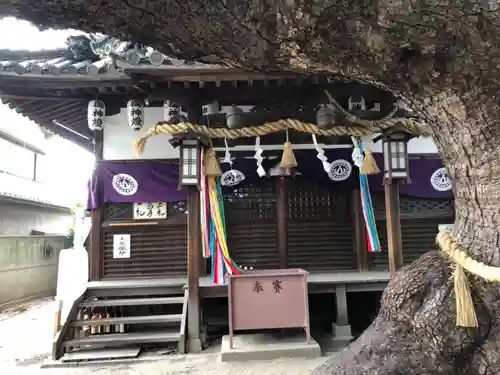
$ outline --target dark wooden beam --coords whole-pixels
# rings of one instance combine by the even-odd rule
[[[388,249],[389,259],[389,269],[392,276],[397,270],[403,266],[402,241],[399,194],[399,182],[396,180],[385,182],[385,204],[387,228]]]
[[[103,208],[98,208],[91,213],[91,222],[92,224],[90,232],[90,238],[88,254],[89,258],[89,281],[98,281],[102,278],[103,272],[103,259],[102,236]],[[95,153],[96,161],[102,160],[103,154],[103,145],[102,132],[96,132],[96,140]],[[97,190],[102,187],[97,186]]]
[[[365,271],[369,269],[367,237],[366,227],[362,210],[361,198],[359,189],[353,189],[351,197],[351,210],[353,230],[353,242],[354,250],[356,253],[357,265],[358,271]]]
[[[368,103],[378,101],[381,105],[381,116],[391,110],[394,100],[391,94],[366,85],[334,82],[324,79],[317,83],[305,80],[299,84],[289,81],[254,81],[208,82],[201,85],[185,84],[185,82],[155,82],[156,77],[148,76],[135,77],[127,81],[107,81],[97,80],[90,82],[71,81],[65,85],[60,82],[52,82],[49,78],[33,80],[19,77],[14,80],[7,77],[0,76],[0,96],[7,97],[33,99],[53,99],[57,100],[90,99],[98,97],[104,100],[113,99],[124,103],[129,97],[143,98],[149,97],[151,101],[173,100],[183,105],[188,104],[195,96],[202,105],[217,99],[223,105],[237,104],[241,105],[272,102],[321,103],[327,103],[328,100],[324,92],[326,88],[341,104],[346,105],[349,96],[364,96]],[[150,88],[143,85],[138,86],[141,80],[150,83]],[[116,92],[107,92],[113,88]]]

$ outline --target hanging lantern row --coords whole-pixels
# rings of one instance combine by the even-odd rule
[[[91,100],[88,104],[88,125],[90,130],[95,131],[102,131],[104,126],[104,118],[106,115],[105,103],[100,100]],[[129,126],[135,131],[142,129],[144,124],[144,106],[141,100],[133,99],[127,102],[127,117]]]
[[[132,99],[127,102],[127,115],[128,123],[131,129],[138,131],[142,129],[144,125],[144,103],[140,100],[136,99]],[[88,126],[93,131],[99,131],[103,130],[105,111],[105,105],[103,101],[99,100],[90,100],[88,107]],[[336,108],[330,105],[321,105],[316,114],[316,119],[317,125],[321,128],[327,128],[335,123],[337,112]],[[163,104],[164,116],[164,121],[171,124],[183,121],[182,110],[180,105],[168,100]],[[226,112],[226,124],[230,129],[242,127],[244,123],[244,111],[233,104]],[[202,106],[203,115],[213,115],[220,112],[220,103],[213,102]],[[360,109],[365,111],[366,105],[363,96],[357,101],[349,97],[349,110]],[[375,103],[377,108],[379,103]]]

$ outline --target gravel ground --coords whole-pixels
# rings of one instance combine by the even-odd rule
[[[240,363],[221,363],[219,355],[211,350],[209,354],[168,356],[163,360],[128,364],[98,365],[90,367],[66,368],[40,368],[41,363],[50,357],[53,314],[53,300],[43,300],[31,304],[22,309],[0,312],[0,365],[1,373],[12,375],[119,375],[217,375],[306,375],[317,365],[325,360],[325,358],[309,359],[293,359],[287,358],[270,361],[259,361]]]

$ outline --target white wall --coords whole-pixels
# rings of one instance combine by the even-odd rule
[[[108,160],[149,159],[173,159],[179,157],[179,150],[172,147],[169,142],[170,137],[164,134],[152,137],[147,142],[143,156],[137,156],[133,148],[134,141],[144,135],[152,126],[156,125],[159,121],[163,121],[164,112],[162,107],[155,107],[151,108],[145,107],[145,113],[144,126],[142,130],[138,131],[133,131],[128,125],[126,111],[124,107],[119,114],[111,116],[107,116],[105,120],[103,134],[103,159]]]
[[[66,235],[73,221],[72,213],[49,208],[20,203],[0,201],[0,235],[29,235],[31,230],[36,230],[47,233],[56,234],[61,234]]]
[[[172,147],[168,141],[170,137],[164,134],[150,137],[145,147],[144,155],[140,157],[136,155],[133,149],[134,141],[142,136],[153,126],[160,121],[163,121],[163,107],[156,107],[154,108],[145,108],[145,124],[142,130],[136,132],[130,129],[127,122],[126,110],[122,109],[120,113],[116,115],[106,117],[103,132],[103,141],[104,145],[103,156],[105,160],[153,159],[171,159],[179,157],[179,150]],[[410,154],[434,154],[438,153],[437,149],[431,138],[418,137],[411,140],[408,145],[408,150]],[[373,152],[382,153],[382,142],[380,141],[374,145]],[[277,145],[277,148],[281,149],[283,145]]]

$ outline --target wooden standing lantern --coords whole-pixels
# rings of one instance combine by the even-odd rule
[[[200,165],[199,163],[200,159],[201,145],[199,140],[193,139],[183,139],[180,145],[180,184],[185,186],[189,186],[198,185],[200,176]]]
[[[410,176],[409,171],[408,142],[411,138],[411,135],[403,131],[395,130],[397,131],[387,132],[381,135],[383,144],[384,166],[384,181],[400,180],[402,179],[409,181]]]

